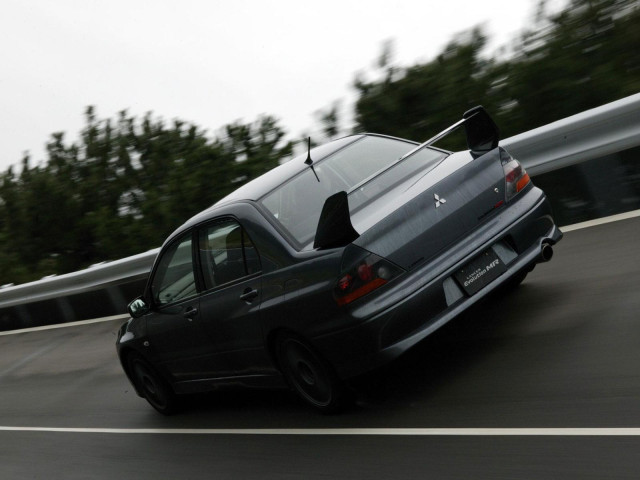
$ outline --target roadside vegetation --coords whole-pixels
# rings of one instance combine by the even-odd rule
[[[210,205],[243,184],[291,157],[296,144],[276,118],[267,114],[249,123],[235,122],[210,135],[201,127],[176,120],[169,123],[151,113],[139,119],[123,111],[116,119],[99,119],[96,108],[87,106],[85,126],[76,142],[67,143],[64,133],[54,133],[49,140],[45,160],[22,159],[21,166],[0,174],[0,284],[23,283],[48,275],[71,272],[102,261],[126,257],[158,246],[169,233],[187,218]],[[632,94],[640,92],[640,0],[571,0],[562,11],[550,15],[541,1],[536,17],[515,43],[489,55],[485,51],[487,39],[480,27],[455,36],[437,57],[425,63],[399,67],[393,60],[393,42],[385,43],[375,69],[355,75],[353,86],[357,95],[352,114],[355,125],[342,126],[339,101],[319,110],[318,118],[325,137],[332,138],[353,132],[368,131],[421,140],[445,127],[470,107],[481,104],[494,116],[504,138]]]

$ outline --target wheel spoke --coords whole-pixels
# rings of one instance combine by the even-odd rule
[[[314,349],[298,338],[286,336],[280,339],[277,351],[283,373],[291,386],[306,402],[323,411],[335,411],[340,403],[341,393],[341,384],[328,365]]]

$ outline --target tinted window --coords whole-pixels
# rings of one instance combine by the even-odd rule
[[[353,187],[360,186],[351,193],[359,198],[349,199],[350,208],[359,207],[375,196],[384,192],[400,181],[414,175],[428,171],[446,156],[442,151],[425,149],[398,163],[399,158],[414,148],[416,144],[384,137],[366,136],[323,160],[314,164],[315,173],[310,169],[306,170],[264,197],[261,202],[286,231],[301,245],[309,245],[313,240],[324,201],[331,195],[340,191],[350,191]]]
[[[194,296],[197,292],[195,282],[192,259],[192,243],[191,234],[190,234],[176,241],[167,248],[162,254],[151,284],[151,291],[154,301],[158,305],[163,305],[174,302]]]
[[[407,158],[388,169],[383,171],[358,187],[349,194],[349,207],[352,214],[359,209],[373,201],[380,196],[389,192],[399,185],[409,181],[414,181],[424,175],[441,162],[448,154],[436,150],[424,149]]]
[[[225,219],[202,229],[200,233],[200,256],[205,284],[207,289],[233,281],[260,271],[260,263],[258,254],[252,242],[246,232],[237,221],[230,219]]]

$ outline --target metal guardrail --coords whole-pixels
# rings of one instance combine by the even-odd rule
[[[144,253],[118,260],[95,265],[83,270],[59,276],[46,277],[40,280],[16,286],[13,286],[0,290],[0,308],[16,305],[24,302],[27,293],[30,301],[41,301],[58,298],[71,293],[81,293],[105,286],[117,284],[123,278],[123,274],[133,278],[147,275],[159,249],[155,249]]]
[[[499,143],[510,151],[512,155],[520,160],[530,174],[537,175],[578,163],[601,157],[640,145],[640,93],[622,99],[566,118],[503,140]]]
[[[126,302],[140,293],[159,249],[155,249],[144,253],[118,260],[95,265],[83,270],[59,276],[46,277],[40,280],[20,285],[0,288],[0,331],[76,321],[125,313]]]
[[[158,250],[157,249],[116,261],[93,266],[85,270],[48,278],[22,285],[0,288],[0,331],[81,320],[124,313],[127,301],[140,293]],[[501,145],[522,162],[530,174],[540,174],[628,149],[640,145],[640,93],[503,140]]]

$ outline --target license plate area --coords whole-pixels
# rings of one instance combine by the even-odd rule
[[[502,261],[492,249],[488,249],[472,260],[454,274],[456,280],[468,295],[473,295],[498,277],[506,271],[506,267]]]

